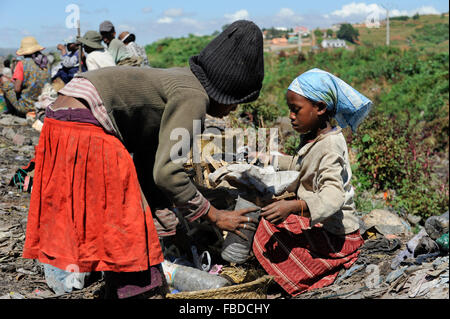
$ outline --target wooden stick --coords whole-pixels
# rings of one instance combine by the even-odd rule
[[[82,71],[82,46],[80,42],[79,47],[79,56],[78,54],[79,62],[79,73],[83,72]],[[80,31],[80,20],[77,20],[77,31],[78,39],[81,36]]]

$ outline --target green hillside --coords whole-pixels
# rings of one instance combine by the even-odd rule
[[[415,48],[420,49],[424,49],[437,52],[448,51],[449,47],[449,17],[444,15],[423,15],[415,18],[409,17],[403,17],[406,19],[396,18],[390,20],[390,45],[404,49]],[[386,24],[383,22],[380,28],[375,28],[357,27],[360,35],[359,39],[362,45],[373,46],[385,45],[386,41]]]

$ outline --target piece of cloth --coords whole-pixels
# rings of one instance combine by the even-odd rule
[[[339,78],[328,72],[315,68],[302,74],[292,81],[288,89],[315,102],[325,102],[328,108],[334,115],[340,127],[345,128],[348,124],[354,132],[360,123],[368,114],[372,106],[372,101],[363,95]]]
[[[296,156],[276,156],[277,170],[294,170],[300,172],[297,194],[298,199],[306,201],[311,217],[311,226],[321,222],[326,230],[337,235],[349,234],[359,229],[359,220],[355,214],[356,210],[354,199],[354,190],[351,184],[352,174],[346,141],[341,129],[338,127],[325,134],[321,134],[312,141],[306,144],[298,151]]]
[[[78,51],[76,51],[70,52],[69,50],[69,52],[64,55],[63,55],[61,63],[62,63],[63,67],[69,68],[78,67],[79,63],[78,55]]]
[[[34,62],[42,69],[44,69],[48,67],[48,61],[47,56],[43,54],[40,52],[36,52],[31,55],[31,56]]]
[[[321,227],[310,227],[309,219],[297,215],[291,214],[286,220],[278,225],[272,224],[262,217],[253,241],[253,253],[268,274],[274,276],[275,281],[288,293],[294,296],[306,291],[327,286],[333,283],[341,269],[348,269],[355,263],[360,252],[359,249],[364,242],[358,231],[344,236],[333,235]]]
[[[45,84],[50,82],[50,74],[48,69],[42,69],[34,62],[32,58],[26,58],[21,61],[23,69],[23,75],[22,88],[20,92],[20,96],[17,95],[14,88],[14,83],[11,81],[4,81],[1,87],[4,94],[4,98],[8,101],[7,104],[13,109],[13,113],[24,118],[28,112],[34,111],[34,103],[38,101],[39,96],[44,88]]]
[[[51,118],[62,121],[67,121],[93,124],[97,126],[101,126],[101,125],[89,109],[83,109],[61,108],[55,111],[52,109],[50,104],[50,106],[46,108],[45,113],[46,117]]]
[[[110,53],[106,50],[102,49],[103,50],[98,50],[90,52],[87,56],[86,61],[87,68],[90,72],[91,71],[105,67],[111,66],[115,66],[115,63]]]
[[[76,77],[63,87],[58,93],[63,95],[77,98],[82,99],[88,103],[90,109],[94,116],[105,130],[110,133],[118,135],[108,115],[105,107],[101,98],[96,89],[91,82],[82,78]]]
[[[1,74],[2,74],[9,78],[12,78],[12,70],[8,67],[4,67],[1,72]]]
[[[134,42],[129,42],[126,46],[128,50],[132,56],[141,57],[142,59],[141,67],[142,66],[150,66],[149,64],[147,55],[144,48],[141,46],[140,46],[133,41]]]
[[[105,288],[105,299],[122,299],[134,297],[143,294],[147,292],[156,290],[165,284],[162,273],[161,266],[157,265],[158,266],[150,266],[148,270],[137,272],[125,273],[109,272],[111,271],[104,272]]]
[[[114,136],[106,133],[101,127],[85,123],[69,122],[46,118],[41,133],[39,142],[36,148],[34,184],[31,196],[26,235],[23,253],[23,258],[38,259],[42,262],[64,270],[69,266],[76,265],[80,272],[104,271],[125,272],[135,272],[147,270],[149,266],[156,265],[164,260],[149,206],[143,202],[136,173],[131,156],[120,141]]]
[[[112,55],[113,61],[117,64],[122,60],[128,58],[132,57],[131,56],[126,47],[120,40],[114,38],[111,41],[108,45],[107,51]]]
[[[23,65],[22,61],[18,61],[15,67],[14,72],[12,78],[14,80],[18,80],[23,81],[24,77]]]

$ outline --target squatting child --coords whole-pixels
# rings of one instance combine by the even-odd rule
[[[363,240],[360,235],[358,219],[355,215],[354,191],[351,185],[351,171],[346,141],[341,129],[349,125],[354,131],[370,110],[372,102],[336,76],[319,69],[312,69],[297,77],[288,88],[286,96],[293,128],[301,134],[301,143],[296,156],[277,156],[272,158],[272,164],[279,170],[295,170],[300,172],[296,199],[277,201],[262,208],[262,218],[254,237],[253,250],[257,259],[267,272],[274,277],[280,286],[290,294],[294,296],[311,289],[323,287],[332,284],[343,267],[348,268],[356,261]],[[332,127],[331,118],[337,119],[338,126]]]

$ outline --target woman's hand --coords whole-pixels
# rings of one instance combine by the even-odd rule
[[[207,219],[218,227],[219,229],[235,233],[237,235],[246,240],[249,240],[242,232],[238,230],[240,228],[254,231],[256,230],[250,223],[258,224],[258,220],[254,218],[243,216],[248,213],[255,211],[259,209],[258,207],[252,207],[239,210],[235,211],[231,211],[219,210],[211,205],[210,209],[206,216]]]
[[[264,217],[268,221],[274,224],[278,224],[286,220],[289,215],[293,212],[299,211],[302,209],[300,205],[301,205],[300,201],[296,200],[281,200],[272,203],[262,208],[261,217]]]

